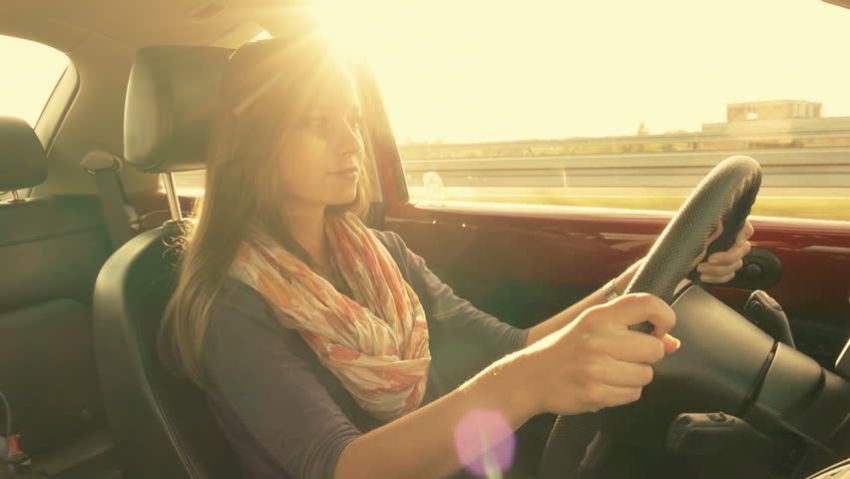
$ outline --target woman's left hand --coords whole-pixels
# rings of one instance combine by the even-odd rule
[[[705,260],[697,265],[696,270],[700,275],[700,280],[705,283],[720,284],[725,283],[733,279],[736,273],[743,265],[743,257],[747,255],[751,250],[751,244],[749,240],[754,233],[754,229],[749,220],[746,220],[743,226],[737,235],[735,243],[726,251],[714,253]],[[706,243],[709,244],[722,233],[722,223],[718,229]]]
[[[743,264],[743,258],[752,250],[749,240],[755,231],[750,221],[746,220],[744,225],[736,237],[736,242],[728,250],[712,254],[707,260],[703,261],[708,245],[722,234],[722,222],[718,224],[718,229],[706,240],[706,247],[693,264],[700,275],[700,280],[705,283],[720,284],[730,281]],[[616,291],[622,295],[625,289],[643,262],[645,258],[632,265],[615,280]]]

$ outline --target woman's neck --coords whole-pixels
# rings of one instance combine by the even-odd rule
[[[286,215],[286,219],[287,225],[293,238],[308,254],[311,259],[320,265],[324,265],[328,263],[328,251],[326,247],[325,230],[325,220],[324,207],[319,208],[302,208],[289,210]]]

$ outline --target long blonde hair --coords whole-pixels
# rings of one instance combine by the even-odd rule
[[[279,146],[315,100],[331,82],[326,79],[335,72],[350,71],[342,60],[330,52],[328,44],[314,33],[297,38],[263,40],[242,47],[229,59],[220,89],[218,110],[213,121],[208,149],[205,194],[198,202],[177,243],[181,255],[175,293],[166,308],[159,340],[160,357],[173,371],[184,374],[201,386],[203,382],[200,359],[212,303],[226,277],[240,243],[260,233],[269,234],[300,259],[312,265],[312,260],[293,238],[281,214],[283,202],[279,184],[281,160],[278,155]],[[355,201],[351,204],[327,208],[327,214],[339,214],[348,210],[365,216],[370,194],[369,175],[362,171]]]

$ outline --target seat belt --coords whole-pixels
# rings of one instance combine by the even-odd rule
[[[105,151],[95,150],[86,154],[81,163],[83,170],[94,176],[105,221],[112,245],[115,251],[133,236],[133,232],[131,228],[128,208],[126,204],[126,196],[118,174],[122,164],[121,158]]]

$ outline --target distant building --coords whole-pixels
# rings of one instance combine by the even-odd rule
[[[822,117],[821,103],[799,100],[776,100],[727,104],[727,121],[723,123],[708,123],[702,125],[702,133],[706,135],[720,135],[738,138],[749,135],[765,135],[774,136],[776,140],[793,138],[802,141],[812,135],[837,135],[843,140],[842,147],[850,135],[850,117]],[[807,146],[832,146],[829,144],[812,144]]]
[[[775,100],[773,101],[747,102],[745,103],[732,103],[727,105],[727,122],[786,119],[795,118],[821,118],[821,104],[816,102],[803,101],[799,100]]]
[[[774,100],[727,104],[727,121],[720,123],[704,123],[700,131],[622,136],[586,137],[561,139],[433,145],[422,144],[400,145],[403,159],[432,159],[558,156],[608,154],[702,152],[715,151],[737,152],[758,149],[850,148],[850,116],[836,117],[822,117],[822,103],[799,100]]]

